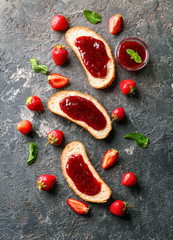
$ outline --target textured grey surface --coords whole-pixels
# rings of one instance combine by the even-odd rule
[[[173,30],[172,21],[172,11],[173,5],[171,0],[104,0],[74,1],[66,0],[62,1],[46,0],[0,0],[0,68],[1,90],[0,100],[1,114],[1,134],[0,191],[1,197],[0,220],[0,240],[9,240],[29,239],[38,240],[67,240],[92,240],[113,239],[124,240],[166,240],[173,239],[172,204],[173,200],[172,187],[172,178],[173,120],[172,55],[173,46],[172,37]],[[146,42],[150,51],[150,61],[144,69],[138,72],[127,72],[116,65],[116,80],[110,87],[104,90],[96,90],[89,85],[84,71],[77,58],[70,48],[68,61],[61,67],[55,66],[51,56],[51,49],[55,44],[60,43],[67,45],[64,38],[64,32],[53,32],[50,26],[51,19],[56,13],[69,17],[69,27],[78,25],[88,27],[96,31],[106,39],[113,51],[118,42],[126,37],[137,36]],[[38,59],[41,64],[48,65],[50,72],[57,72],[70,77],[70,83],[64,90],[76,90],[90,94],[100,101],[110,114],[115,107],[121,106],[125,107],[126,119],[121,123],[113,123],[113,130],[106,140],[96,140],[86,131],[79,126],[53,114],[47,108],[47,101],[56,91],[47,84],[47,75],[33,72],[29,62],[30,57]],[[112,189],[112,197],[107,204],[92,204],[88,216],[79,216],[69,209],[66,202],[69,197],[79,199],[68,186],[62,174],[60,162],[61,153],[65,145],[73,140],[77,140],[82,142],[92,163],[100,175]],[[123,219],[110,214],[109,207],[111,201],[121,199],[135,205],[135,208],[129,210],[130,214]],[[53,174],[57,177],[57,182],[52,191],[48,192],[39,192],[36,188],[37,179],[42,173]],[[116,36],[109,35],[107,24],[109,19],[114,13],[121,13],[125,20],[123,32]],[[120,153],[119,160],[112,169],[105,171],[101,168],[102,157],[108,148],[116,148]],[[28,95],[34,94],[42,98],[46,110],[42,113],[36,113],[29,111],[25,105],[24,93]],[[63,144],[58,148],[50,145],[45,148],[46,134],[53,129],[63,130],[65,138]],[[126,133],[136,131],[146,135],[150,141],[149,148],[141,149],[133,141],[122,138]],[[119,82],[129,77],[137,82],[137,93],[135,97],[124,96],[120,91]],[[134,171],[140,180],[138,186],[133,189],[126,188],[121,185],[122,176],[127,171]],[[17,131],[16,124],[22,119],[27,119],[33,122],[35,130],[33,134],[26,136]],[[91,25],[82,15],[81,10],[90,9],[100,13],[103,18],[102,22],[96,25]],[[38,146],[38,157],[34,164],[26,166],[29,150],[28,142],[34,141]]]

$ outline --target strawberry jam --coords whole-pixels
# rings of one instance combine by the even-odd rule
[[[109,58],[106,51],[104,43],[100,40],[96,39],[92,37],[86,36],[81,36],[83,37],[78,37],[75,42],[75,46],[78,48],[79,52],[85,66],[92,76],[96,78],[104,78],[107,74],[107,63],[109,60]]]
[[[100,130],[104,129],[106,125],[106,120],[102,112],[89,100],[88,100],[85,98],[77,96],[70,96],[65,98],[60,101],[60,106],[61,110],[65,113],[70,117],[75,120],[82,121],[94,129],[99,131]]]
[[[116,59],[118,64],[123,68],[130,71],[136,71],[144,67],[147,63],[149,59],[149,51],[147,45],[141,40],[137,38],[126,38],[120,42],[116,49]],[[138,62],[138,60],[134,59],[130,53],[130,56],[127,52],[127,49],[133,50],[135,54],[136,52],[140,58],[141,58],[142,62]]]
[[[68,160],[67,163],[66,167],[66,171],[69,177],[71,178],[75,185],[78,190],[83,193],[92,196],[98,194],[101,190],[101,182],[98,181],[93,175],[88,167],[89,166],[85,163],[81,154],[77,154],[75,155],[71,155]]]

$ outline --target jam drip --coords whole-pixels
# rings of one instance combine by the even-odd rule
[[[75,45],[78,49],[81,57],[85,66],[92,76],[96,78],[104,78],[107,74],[107,63],[109,60],[109,58],[106,51],[104,43],[101,41],[92,37],[86,36],[81,36],[83,37],[78,37],[75,42]]]
[[[123,43],[120,48],[119,51],[119,58],[120,64],[121,62],[124,66],[128,67],[135,68],[143,64],[144,61],[146,57],[146,55],[144,47],[140,44],[134,41],[129,41],[124,43]],[[131,57],[126,51],[127,49],[131,49],[138,53],[138,54],[141,58],[142,59],[142,63],[136,63],[134,59],[130,59]]]
[[[106,125],[106,120],[104,116],[100,110],[89,100],[86,99],[82,97],[76,96],[70,96],[65,98],[60,101],[60,106],[61,110],[65,113],[70,117],[75,120],[82,121],[94,129],[99,131],[100,130],[104,129]]]
[[[97,194],[101,191],[101,182],[97,181],[97,180],[93,175],[88,167],[89,166],[85,163],[81,154],[76,154],[78,155],[71,155],[68,160],[67,163],[66,167],[66,171],[69,177],[71,178],[75,185],[78,190],[83,193],[88,195],[93,196]]]

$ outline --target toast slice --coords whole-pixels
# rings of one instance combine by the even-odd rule
[[[86,201],[92,202],[103,203],[107,201],[110,197],[112,192],[111,191],[107,184],[102,180],[90,162],[88,158],[86,153],[85,148],[82,143],[81,143],[77,141],[73,141],[66,146],[62,153],[61,161],[63,173],[65,178],[69,185],[78,196]],[[89,195],[87,195],[79,191],[73,181],[69,176],[66,171],[66,167],[69,157],[77,154],[81,154],[85,163],[86,163],[89,169],[92,173],[95,178],[101,183],[101,189],[99,193],[93,196]]]
[[[106,137],[108,135],[112,128],[112,122],[108,114],[101,104],[95,99],[91,96],[87,94],[82,93],[75,91],[60,91],[62,92],[58,92],[50,98],[48,102],[48,106],[49,110],[56,114],[66,118],[85,128],[87,130],[96,138],[98,139],[102,139]],[[79,96],[91,101],[102,113],[104,116],[106,120],[106,125],[104,129],[100,130],[99,131],[94,129],[82,121],[75,120],[62,111],[60,107],[60,101],[65,98],[71,96]]]
[[[74,27],[68,30],[65,35],[66,40],[69,45],[73,50],[79,59],[87,75],[88,79],[89,82],[91,86],[98,89],[102,89],[108,87],[113,81],[115,77],[115,63],[113,55],[109,46],[107,42],[99,35],[95,32],[90,29],[85,27],[81,27],[77,26],[78,27]],[[100,40],[104,43],[107,54],[110,59],[107,64],[107,75],[103,78],[96,78],[92,76],[85,66],[81,57],[78,49],[75,45],[75,41],[78,37],[82,37],[80,36],[89,36]]]

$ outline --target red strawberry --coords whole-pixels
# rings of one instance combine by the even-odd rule
[[[51,21],[51,25],[53,30],[56,31],[60,31],[65,30],[68,26],[68,22],[66,18],[64,16],[60,15],[57,15],[53,17]]]
[[[116,14],[112,16],[109,20],[109,32],[114,35],[115,34],[116,34],[120,31],[122,30],[123,23],[123,19],[121,15],[120,14]]]
[[[68,51],[67,51],[65,46],[60,45],[56,45],[52,51],[52,56],[54,61],[57,66],[58,66],[62,65],[65,61],[68,55]]]
[[[85,203],[81,201],[69,198],[67,201],[67,203],[70,207],[71,208],[77,213],[80,214],[86,214],[89,210],[89,208],[86,203]]]
[[[115,215],[118,216],[123,216],[125,213],[127,208],[127,204],[121,200],[116,200],[118,201],[113,202],[110,207],[110,212]]]
[[[40,98],[34,95],[33,95],[28,98],[27,99],[26,104],[28,108],[29,109],[33,111],[41,111],[45,108],[44,107]]]
[[[120,121],[124,119],[124,109],[121,107],[117,108],[115,108],[112,112],[112,120],[115,121],[119,122]]]
[[[63,137],[63,132],[59,130],[53,130],[49,132],[47,136],[48,140],[48,143],[45,145],[46,147],[49,142],[50,143],[54,145],[60,145],[62,143]]]
[[[37,187],[39,190],[48,191],[52,188],[56,180],[56,177],[53,175],[43,174],[45,175],[41,175],[38,179],[37,183]]]
[[[32,127],[32,125],[30,121],[28,120],[23,120],[17,124],[17,128],[22,134],[26,135],[31,131]]]
[[[134,92],[136,88],[136,84],[133,80],[127,79],[120,82],[120,87],[122,91],[122,93],[126,95],[131,95],[136,93]]]
[[[106,169],[114,165],[115,162],[117,161],[119,152],[114,149],[108,149],[103,158],[102,164],[102,168],[105,169]]]
[[[128,172],[126,173],[125,173],[122,179],[122,185],[129,187],[134,187],[132,186],[136,185],[137,181],[137,177],[132,172]]]
[[[63,87],[69,82],[69,78],[66,77],[56,73],[53,73],[49,75],[48,78],[49,84],[54,88],[58,88]]]

